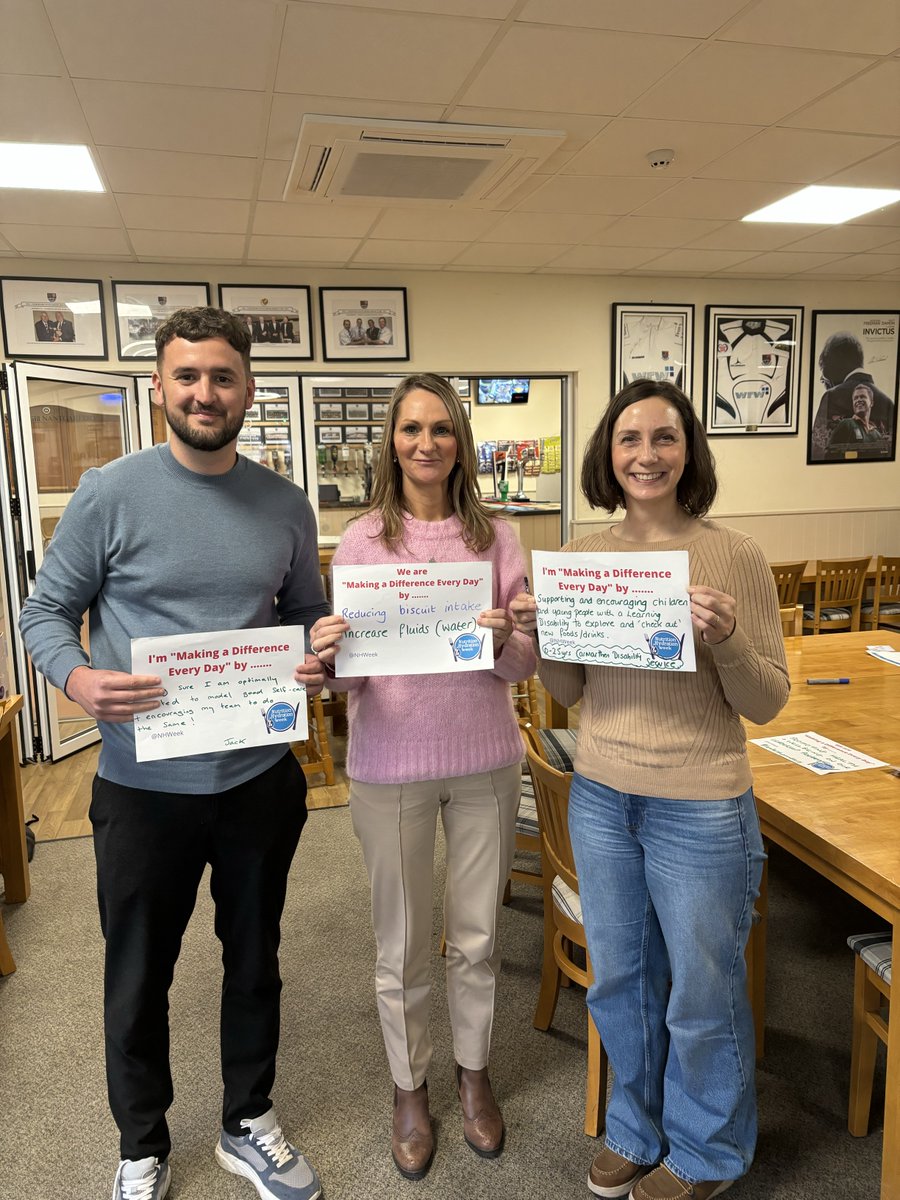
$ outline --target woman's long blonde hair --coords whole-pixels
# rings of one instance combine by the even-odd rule
[[[463,527],[463,541],[472,552],[482,552],[493,544],[496,534],[491,513],[482,502],[478,480],[476,451],[470,423],[457,392],[445,378],[431,373],[409,375],[397,385],[390,399],[384,423],[380,457],[374,473],[370,510],[380,510],[382,527],[378,534],[386,546],[393,547],[403,539],[403,513],[407,511],[403,495],[403,475],[393,449],[394,435],[400,403],[412,390],[420,389],[430,392],[443,402],[451,419],[457,441],[457,459],[447,481],[448,495],[452,512],[459,517]]]

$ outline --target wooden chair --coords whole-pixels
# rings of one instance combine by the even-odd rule
[[[308,736],[306,740],[292,744],[293,752],[300,762],[307,777],[320,773],[324,775],[325,785],[330,786],[335,782],[333,759],[326,727],[323,702],[320,695],[307,701]]]
[[[891,557],[879,556],[876,569],[874,593],[872,601],[864,601],[861,607],[863,629],[874,629],[883,628],[900,630],[900,557]]]
[[[322,705],[324,715],[331,718],[333,735],[342,737],[347,735],[347,702],[346,693],[329,691],[326,684],[325,695],[323,696]],[[320,546],[318,550],[320,574],[326,599],[330,606],[332,603],[331,565],[336,548]]]
[[[860,630],[861,610],[870,557],[856,559],[820,560],[816,561],[816,575],[813,606],[804,608],[803,629],[817,635],[823,632],[856,631]]]
[[[561,979],[566,978],[587,988],[593,980],[582,920],[578,884],[568,831],[568,801],[571,775],[557,771],[541,758],[529,744],[526,755],[534,783],[541,837],[542,860],[544,865],[544,949],[541,986],[533,1023],[536,1029],[547,1030],[551,1026],[557,1003]],[[598,1136],[605,1107],[608,1062],[592,1017],[588,1011],[588,1056],[584,1132],[589,1136]],[[575,945],[584,952],[585,966],[581,965],[571,953]]]
[[[798,602],[802,579],[808,564],[805,560],[801,562],[777,563],[770,564],[777,590],[783,632],[784,636],[796,636],[802,634],[803,611]]]
[[[850,1134],[859,1138],[868,1134],[876,1053],[878,1040],[887,1047],[892,967],[892,948],[891,933],[886,932],[878,934],[853,935],[847,941],[856,954],[853,1016],[852,1026],[851,1077],[848,1113],[848,1126]]]
[[[515,713],[518,719],[527,721],[535,728],[540,728],[541,720],[537,690],[536,677],[533,675],[527,679],[518,682],[511,685]]]

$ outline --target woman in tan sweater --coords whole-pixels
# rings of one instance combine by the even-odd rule
[[[688,551],[690,608],[696,649],[696,673],[669,672],[538,660],[541,680],[564,706],[582,702],[569,820],[594,979],[587,1001],[616,1075],[607,1112],[605,1145],[590,1168],[588,1186],[595,1195],[636,1200],[711,1200],[750,1168],[756,1141],[753,1031],[743,958],[764,858],[740,716],[762,723],[772,719],[786,703],[789,687],[774,580],[764,556],[752,538],[705,519],[717,492],[714,464],[703,427],[686,395],[669,383],[638,380],[616,395],[587,445],[581,487],[592,508],[626,511],[621,523],[564,547],[565,551],[615,553]],[[517,628],[536,637],[536,602],[523,593],[511,603]]]

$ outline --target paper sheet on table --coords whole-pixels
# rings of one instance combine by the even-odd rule
[[[867,653],[872,656],[892,664],[900,666],[900,652],[887,645],[872,645],[867,647]]]
[[[695,651],[687,590],[689,579],[689,560],[687,551],[618,553],[568,553],[533,551],[533,591],[538,604],[538,632],[542,657],[563,661],[654,670],[696,672]]]
[[[809,732],[752,739],[753,743],[773,752],[819,775],[868,769],[887,765],[886,763],[813,732]]]
[[[492,607],[492,565],[484,562],[430,563],[356,566],[337,566],[332,569],[334,611],[344,616],[350,625],[335,659],[336,677],[406,675],[492,669],[494,663],[492,631],[476,624],[477,615]]]
[[[166,693],[159,709],[134,716],[137,761],[151,761],[239,748],[306,740],[308,729],[305,687],[294,682],[294,668],[305,659],[303,626],[275,627],[132,639],[132,673],[161,676]]]

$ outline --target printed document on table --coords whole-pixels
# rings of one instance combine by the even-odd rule
[[[662,671],[696,672],[695,651],[688,593],[689,565],[688,552],[570,553],[533,551],[533,590],[538,606],[538,632],[542,657],[562,661]]]
[[[876,658],[889,663],[900,666],[900,652],[887,645],[871,645],[867,647],[867,653]]]
[[[886,763],[813,732],[766,737],[750,740],[755,744],[798,764],[819,775],[868,769],[887,765]]]
[[[333,607],[349,624],[335,659],[336,677],[401,675],[488,670],[494,666],[492,630],[476,625],[480,612],[493,608],[492,564],[478,561],[458,563],[416,563],[332,567]]]
[[[240,748],[305,740],[308,734],[306,688],[294,681],[294,669],[306,658],[303,626],[282,626],[147,638],[132,639],[132,674],[159,676],[166,691],[157,710],[134,715],[137,761],[152,761]]]

